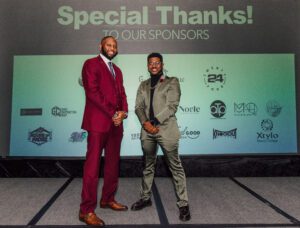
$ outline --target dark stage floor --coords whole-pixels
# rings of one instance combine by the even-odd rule
[[[155,178],[155,184],[153,188],[153,206],[140,211],[115,212],[109,209],[103,209],[97,208],[96,212],[106,223],[108,227],[300,227],[300,177],[271,177],[213,178],[196,177],[187,179],[188,189],[192,219],[186,223],[179,220],[174,189],[170,178]],[[1,227],[86,227],[77,218],[80,200],[81,184],[82,178],[0,178],[0,223]],[[140,178],[120,178],[119,188],[116,199],[129,206],[138,199]],[[99,194],[101,191],[102,179],[100,179]]]

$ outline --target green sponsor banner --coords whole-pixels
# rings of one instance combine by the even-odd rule
[[[263,154],[296,153],[297,149],[294,54],[165,54],[164,59],[165,75],[178,77],[180,82],[182,95],[177,114],[178,123],[181,131],[180,154]],[[85,101],[84,91],[81,85],[81,69],[85,60],[94,56],[80,55],[44,55],[40,56],[14,56],[14,67],[12,112],[10,156],[84,156],[86,151],[86,141],[87,133],[80,129]],[[134,111],[134,105],[136,93],[139,83],[149,77],[147,70],[146,59],[147,55],[141,54],[119,54],[114,61],[123,71],[125,87],[129,105],[129,117],[125,120],[121,156],[142,155],[139,137],[140,133],[140,125]]]

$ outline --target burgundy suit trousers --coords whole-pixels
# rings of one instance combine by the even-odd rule
[[[123,135],[123,129],[120,125],[119,127],[112,126],[109,132],[96,132],[90,131],[88,132],[86,160],[83,169],[83,181],[82,188],[80,209],[82,213],[86,214],[94,211],[97,205],[97,197],[99,174],[100,165],[100,161],[103,149],[105,153],[104,164],[104,180],[101,199],[104,202],[109,202],[114,201],[114,196],[117,189],[118,183],[119,169],[120,151],[121,143]]]

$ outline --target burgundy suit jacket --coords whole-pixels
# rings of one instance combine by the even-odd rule
[[[86,60],[83,66],[82,73],[82,79],[86,97],[86,102],[84,112],[82,125],[82,129],[89,131],[106,132],[110,130],[113,125],[112,118],[116,111],[123,111],[128,112],[128,107],[126,95],[125,90],[123,84],[123,78],[121,70],[117,66],[113,64],[114,69],[116,76],[115,80],[110,71],[105,63],[100,56],[98,56],[93,58]],[[118,126],[123,129],[123,126]]]

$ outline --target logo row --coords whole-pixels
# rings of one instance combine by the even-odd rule
[[[53,116],[60,117],[65,117],[70,114],[75,114],[78,112],[73,110],[69,110],[66,108],[62,108],[55,106],[51,109],[51,113]],[[20,109],[20,115],[23,116],[39,116],[43,115],[43,109],[41,108],[24,108]]]
[[[42,127],[40,127],[36,129],[28,132],[28,141],[33,143],[39,146],[48,142],[51,142],[53,134],[51,130],[48,130]],[[83,132],[72,132],[69,138],[68,137],[68,141],[73,143],[78,142],[83,142],[87,137],[87,132],[81,131]]]
[[[269,119],[265,119],[260,122],[261,131],[256,132],[257,134],[257,142],[277,142],[279,138],[279,133],[273,130],[274,126],[273,121]],[[53,132],[42,127],[36,129],[28,132],[28,141],[33,143],[39,146],[52,141]],[[230,130],[225,131],[223,130],[213,129],[212,136],[213,141],[214,140],[219,138],[238,139],[238,130],[239,129],[235,128]],[[200,130],[189,130],[188,127],[184,127],[184,129],[180,129],[181,139],[192,139],[192,140],[200,138]],[[68,140],[68,141],[73,143],[78,142],[83,142],[87,137],[87,132],[82,131],[80,132],[72,132]],[[140,133],[132,133],[131,136],[131,140],[136,140],[140,138]]]
[[[252,102],[247,102],[249,103],[234,103],[233,106],[234,115],[237,116],[256,116],[258,112],[258,108],[256,104]],[[210,110],[210,114],[215,118],[224,118],[224,117],[228,110],[228,108],[225,103],[221,100],[216,100],[211,103],[211,104],[209,108]],[[266,103],[265,111],[268,114],[272,117],[278,117],[282,110],[282,106],[276,101],[275,100],[271,100]],[[188,114],[199,114],[200,112],[200,107],[194,106],[188,107],[182,106],[180,105],[178,109],[179,109],[179,113]]]
[[[252,102],[247,103],[243,102],[241,103],[234,103],[234,116],[257,116],[258,108],[256,104]],[[210,108],[210,112],[213,117],[218,118],[223,118],[227,112],[227,108],[226,103],[220,100],[216,100],[211,103]],[[277,117],[281,113],[282,107],[276,100],[271,100],[266,103],[265,111],[272,117]],[[66,108],[62,108],[55,106],[51,110],[51,115],[58,117],[65,117],[70,114],[75,114],[78,112],[73,110],[69,110]],[[43,108],[23,108],[19,110],[21,116],[36,116],[43,115]],[[180,105],[178,108],[179,113],[190,114],[200,114],[200,107],[196,106],[191,106],[189,107]]]
[[[273,128],[274,126],[272,120],[268,119],[265,119],[260,122],[260,126],[261,130],[256,132],[257,142],[277,142],[279,138],[279,133],[274,131]],[[238,137],[238,130],[237,128],[231,129],[226,131],[213,128],[212,133],[212,139],[214,140],[220,138],[237,139]],[[180,129],[181,139],[198,139],[200,136],[200,130],[191,130],[186,127],[182,130],[181,126]],[[135,134],[131,134],[131,140],[136,140],[140,139],[140,133],[133,133]]]

